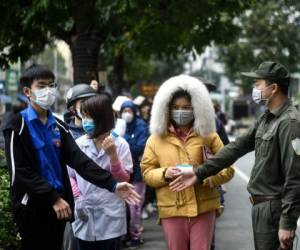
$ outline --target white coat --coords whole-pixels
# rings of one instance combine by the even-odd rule
[[[108,190],[100,188],[88,182],[79,175],[74,169],[69,168],[69,175],[76,179],[77,184],[81,194],[75,201],[75,220],[72,225],[74,236],[82,240],[89,241],[97,241],[115,238],[120,236],[126,234],[126,215],[125,202],[114,193],[108,191]],[[82,151],[104,169],[110,171],[110,159],[103,149],[98,152],[94,143],[93,140],[84,135],[76,140],[77,143]],[[122,166],[127,172],[132,172],[132,159],[128,143],[122,138],[118,137],[115,141],[118,156]]]

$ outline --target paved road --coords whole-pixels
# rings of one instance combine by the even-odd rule
[[[225,196],[225,206],[226,206],[224,214],[217,220],[216,237],[216,250],[254,250],[253,241],[252,231],[251,224],[251,205],[249,201],[249,195],[246,189],[247,181],[243,174],[243,178],[236,173],[234,179],[225,185],[228,190],[227,194]],[[253,164],[254,158],[254,154],[250,153],[245,156],[236,162],[235,167],[236,165],[237,170],[241,170],[249,176],[248,173],[250,173]]]
[[[145,231],[144,235],[143,236],[145,242],[141,248],[139,249],[148,250],[166,250],[167,248],[164,239],[163,234],[162,227],[156,224],[156,215],[154,215],[149,219],[144,221]]]

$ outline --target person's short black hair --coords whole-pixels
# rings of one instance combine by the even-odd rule
[[[28,87],[30,88],[34,80],[45,79],[52,79],[53,81],[55,80],[55,76],[53,72],[49,69],[46,66],[34,64],[32,65],[23,71],[23,72],[20,79],[20,84],[22,88],[24,87]]]
[[[100,93],[95,96],[88,98],[81,102],[81,113],[86,115],[93,119],[93,120],[95,124],[95,131],[90,137],[95,138],[109,131],[114,128],[114,114],[113,114],[111,98],[105,93]]]
[[[276,83],[278,86],[280,90],[284,95],[288,96],[289,87],[289,83],[290,79],[278,80],[270,80],[266,79],[265,82],[266,80],[267,85],[272,85],[270,84]]]

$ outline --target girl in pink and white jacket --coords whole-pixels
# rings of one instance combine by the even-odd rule
[[[88,182],[78,175],[75,171],[70,169],[69,173],[75,199],[75,220],[72,225],[75,237],[77,238],[80,250],[91,249],[120,249],[120,237],[126,233],[126,213],[125,202],[120,199],[117,195],[106,190],[98,187]],[[85,100],[81,103],[81,114],[83,118],[83,128],[87,134],[76,140],[77,143],[81,150],[97,163],[100,167],[111,172],[114,178],[118,181],[128,181],[132,170],[132,162],[130,150],[127,142],[121,137],[111,138],[110,133],[114,126],[114,118],[110,98],[105,94],[100,94]]]

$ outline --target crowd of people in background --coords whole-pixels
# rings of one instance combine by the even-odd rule
[[[66,111],[63,117],[65,123],[54,119],[50,110],[55,98],[55,76],[46,68],[36,65],[25,71],[25,78],[21,80],[26,91],[24,92],[29,101],[23,112],[26,126],[33,131],[38,130],[39,136],[43,137],[43,123],[50,128],[48,139],[53,137],[51,129],[58,130],[54,125],[59,124],[63,131],[73,138],[72,146],[74,150],[64,152],[70,159],[63,161],[67,166],[64,174],[69,180],[60,180],[61,173],[57,161],[54,168],[48,167],[53,163],[47,159],[49,151],[38,153],[38,163],[34,163],[40,170],[50,189],[58,190],[62,197],[66,196],[65,186],[69,186],[73,197],[68,202],[74,201],[74,213],[71,206],[63,218],[65,223],[55,225],[54,229],[60,229],[57,235],[58,245],[61,241],[65,250],[119,249],[123,248],[136,249],[144,243],[143,234],[144,229],[143,220],[149,218],[154,212],[158,211],[159,222],[162,226],[168,248],[172,250],[214,249],[214,234],[216,217],[220,216],[224,209],[224,196],[225,190],[221,185],[233,178],[234,170],[230,167],[207,180],[203,185],[196,185],[188,190],[180,193],[174,193],[169,188],[169,183],[177,177],[180,171],[200,164],[212,155],[218,152],[228,141],[224,128],[224,120],[217,105],[214,107],[209,95],[211,83],[207,84],[193,77],[183,76],[174,77],[163,83],[154,99],[139,96],[134,99],[124,96],[114,98],[95,79],[89,84],[84,83],[73,85],[66,94]],[[77,159],[78,151],[90,160],[90,174],[100,169],[117,183],[123,183],[127,188],[121,195],[122,189],[113,192],[117,187],[101,185],[90,176],[86,176],[84,168],[78,165],[82,161]],[[29,235],[25,243],[27,230],[22,233],[24,249],[35,249]],[[37,128],[31,124],[32,116],[42,128]],[[35,137],[32,137],[35,151],[39,147]],[[63,140],[58,132],[57,138],[59,147]],[[58,149],[56,161],[62,156]],[[46,214],[41,215],[42,220],[50,214]],[[41,123],[39,115],[45,120]],[[49,119],[54,127],[48,125]],[[58,185],[50,188],[53,183]],[[127,181],[133,186],[127,186]],[[56,244],[52,249],[58,249]],[[13,139],[10,133],[9,140]],[[41,144],[45,139],[41,138]]]
[[[69,129],[68,125],[52,114],[51,107],[55,103],[57,85],[53,72],[41,65],[32,65],[23,72],[20,82],[24,95],[29,99],[28,106],[20,112],[10,112],[6,114],[1,125],[5,141],[5,152],[9,169],[13,214],[21,240],[21,249],[54,249],[61,250],[65,234],[80,249],[95,249],[96,244],[102,244],[111,250],[112,246],[118,246],[118,239],[126,230],[124,216],[118,215],[123,224],[113,229],[107,241],[99,239],[98,230],[95,230],[96,237],[90,243],[91,228],[96,229],[90,224],[100,226],[103,231],[104,224],[94,224],[94,215],[98,212],[95,219],[102,220],[103,209],[113,204],[115,209],[125,210],[124,200],[131,205],[140,205],[141,198],[135,191],[133,185],[127,183],[132,166],[129,148],[124,139],[119,139],[120,143],[118,148],[107,135],[114,126],[114,117],[111,108],[111,97],[105,93],[101,95],[86,89],[87,94],[79,99],[73,98],[72,89],[67,98],[71,114],[68,118],[73,127],[82,127],[92,147],[99,145],[107,158],[98,160],[83,152],[72,136],[80,136],[81,129],[72,134]],[[85,194],[91,195],[90,190],[102,191],[101,198],[95,201],[104,201],[104,193],[110,204],[92,204],[93,208],[89,211],[83,203],[94,199],[85,199]],[[94,108],[103,109],[108,114],[101,117],[93,115],[98,112]],[[82,113],[81,107],[82,101],[93,100],[101,105],[84,103],[85,107]],[[119,155],[122,150],[127,150],[127,156]],[[119,162],[124,157],[128,160],[126,164]],[[66,230],[66,223],[73,222],[71,231],[71,224]],[[111,221],[118,220],[113,215]],[[99,160],[103,165],[99,167]],[[104,140],[98,140],[104,136]],[[75,225],[81,225],[80,229]]]
[[[51,108],[55,102],[57,85],[53,72],[40,65],[32,65],[24,71],[20,79],[20,86],[23,92],[23,105],[13,112],[6,113],[1,124],[5,145],[5,152],[9,173],[13,215],[21,241],[21,250],[49,249],[54,250],[80,250],[138,248],[143,244],[143,219],[157,209],[158,213],[158,222],[162,227],[168,250],[211,250],[215,248],[214,236],[216,219],[225,209],[223,184],[234,177],[233,163],[248,152],[255,150],[255,162],[248,186],[252,208],[252,222],[255,250],[293,249],[300,208],[299,196],[300,184],[300,114],[289,98],[290,73],[284,66],[277,62],[265,61],[254,71],[242,73],[255,81],[251,97],[255,103],[263,106],[265,110],[248,132],[229,143],[224,127],[227,122],[218,104],[212,102],[209,93],[215,86],[212,82],[185,75],[175,76],[162,83],[153,100],[140,96],[133,100],[125,95],[114,98],[105,90],[105,86],[94,80],[90,83],[76,84],[66,94],[66,112],[64,122],[52,113]]]
[[[71,87],[66,96],[66,102],[68,111],[63,117],[81,150],[102,167],[111,172],[114,178],[119,181],[130,181],[141,198],[141,202],[136,205],[126,204],[121,201],[113,201],[118,197],[113,197],[110,193],[87,182],[73,170],[69,169],[69,175],[75,201],[75,220],[71,226],[67,225],[65,232],[64,249],[118,249],[122,246],[134,249],[143,244],[142,231],[143,233],[142,212],[144,207],[150,204],[154,208],[155,196],[153,189],[147,201],[145,201],[146,186],[142,178],[140,167],[140,163],[148,136],[148,124],[150,117],[151,101],[140,95],[140,103],[134,103],[130,98],[116,99],[116,103],[112,103],[112,97],[94,80],[89,84],[79,84]]]
[[[196,165],[205,160],[202,156],[204,145],[208,155],[216,153],[223,145],[229,142],[224,127],[224,119],[218,106],[211,101],[209,95],[213,83],[198,81],[194,78],[178,79],[173,78],[171,85],[167,83],[163,84],[154,100],[154,108],[152,108],[153,100],[140,95],[133,100],[125,96],[118,96],[112,104],[113,99],[103,86],[99,87],[98,81],[94,80],[89,84],[77,84],[69,90],[66,97],[68,111],[64,116],[69,128],[81,150],[102,167],[111,172],[115,180],[130,181],[141,198],[141,202],[137,205],[125,205],[121,209],[116,202],[111,202],[118,197],[105,196],[106,191],[90,184],[81,177],[73,170],[69,169],[69,174],[75,200],[75,222],[70,226],[66,226],[64,245],[64,249],[119,249],[123,247],[135,249],[144,243],[142,235],[144,228],[142,221],[158,210],[160,221],[163,227],[166,240],[169,249],[214,249],[214,240],[215,220],[224,210],[224,196],[225,190],[221,185],[231,179],[234,173],[233,168],[229,168],[215,176],[205,188],[198,188],[192,201],[186,203],[186,197],[182,199],[178,195],[172,199],[173,195],[168,188],[168,181],[172,180],[177,170],[176,165],[184,164]],[[149,126],[159,127],[163,124],[167,125],[161,135],[177,138],[175,142],[161,148],[156,145],[149,149],[152,139],[148,140],[149,134]],[[199,134],[201,123],[217,128],[217,132],[221,139],[216,134],[206,141]],[[191,217],[196,218],[187,231],[184,222]],[[163,152],[179,145],[183,152]],[[161,187],[160,178],[164,178],[165,188]],[[182,217],[182,221],[175,221],[171,218]],[[164,204],[163,199],[168,199],[170,204]],[[158,175],[158,187],[155,181],[155,175]],[[197,198],[198,194],[201,198],[207,196],[207,200]],[[159,174],[158,167],[163,171],[163,175]],[[174,205],[177,212],[171,212]],[[190,207],[195,207],[194,211],[190,211]],[[156,117],[151,117],[151,110]],[[107,211],[114,211],[114,216]],[[186,156],[177,159],[181,154]],[[204,110],[196,110],[201,106]],[[149,169],[153,168],[154,175]],[[208,116],[201,116],[204,112]],[[169,141],[167,137],[162,140]],[[163,163],[162,158],[168,162]],[[199,238],[200,231],[203,235]],[[193,145],[190,149],[189,143]]]

